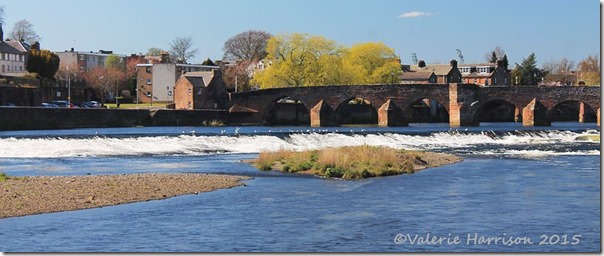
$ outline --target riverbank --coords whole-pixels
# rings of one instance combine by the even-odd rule
[[[9,177],[0,183],[0,218],[12,217],[54,212],[78,210],[129,203],[163,199],[186,194],[194,194],[239,186],[243,185],[242,181],[250,178],[243,176],[215,175],[205,174],[157,174],[146,174],[98,175],[76,176],[41,176]]]
[[[260,170],[274,170],[288,172],[309,174],[332,178],[357,179],[413,173],[418,170],[450,164],[462,161],[461,157],[449,154],[419,151],[400,150],[388,147],[364,145],[360,146],[348,146],[336,148],[327,148],[320,150],[299,151],[283,150],[260,153],[257,159],[249,161]]]

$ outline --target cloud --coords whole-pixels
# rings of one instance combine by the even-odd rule
[[[398,16],[398,18],[414,18],[424,16],[430,16],[433,14],[431,13],[424,12],[418,11],[414,11],[410,12],[404,13]]]

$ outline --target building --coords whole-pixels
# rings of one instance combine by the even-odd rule
[[[175,83],[180,76],[188,72],[210,71],[219,69],[219,66],[200,65],[176,63],[151,63],[147,64],[137,64],[137,97],[140,102],[148,103],[157,102],[173,102],[173,95]]]
[[[434,72],[425,72],[419,71],[417,72],[403,72],[401,75],[400,79],[400,83],[405,84],[423,84],[436,83],[437,77]]]
[[[460,66],[458,68],[462,76],[462,82],[469,84],[475,84],[483,86],[491,86],[495,85],[500,86],[510,86],[510,74],[507,68],[503,65],[503,61],[499,60],[495,63],[469,64],[458,65]]]
[[[1,38],[4,38],[3,31],[0,25],[0,63],[1,71],[0,75],[7,76],[22,76],[28,73],[26,69],[27,58],[28,54],[29,46],[23,43],[16,41],[5,41]]]
[[[227,89],[222,77],[220,69],[214,69],[210,71],[192,72],[188,72],[180,76],[174,87],[174,101],[176,109],[184,109],[188,110],[199,109],[226,109]]]
[[[60,52],[54,52],[59,56],[61,65],[62,67],[66,67],[75,68],[76,71],[82,72],[86,72],[98,67],[105,68],[105,62],[108,57],[114,55],[120,57],[120,63],[125,63],[127,55],[115,54],[111,51],[99,50],[98,52],[88,51],[90,52],[80,51],[74,51],[74,48],[72,48],[68,51]]]
[[[427,65],[424,60],[420,60],[417,65],[401,65],[402,70],[403,72],[400,77],[400,83],[412,83],[415,81],[421,81],[421,83],[437,83],[441,84],[456,83],[460,83],[462,79],[462,75],[458,69],[457,62],[456,60],[451,60],[449,65],[443,64],[431,64]],[[436,80],[430,80],[431,75],[427,75],[432,73],[436,76]],[[416,73],[414,74],[408,74],[410,73]]]

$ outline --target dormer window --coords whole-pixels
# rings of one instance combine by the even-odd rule
[[[490,67],[486,66],[481,66],[483,67],[477,67],[478,72],[481,73],[490,73]]]

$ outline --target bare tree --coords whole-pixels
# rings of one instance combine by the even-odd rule
[[[266,57],[267,54],[266,49],[266,45],[268,40],[272,35],[264,31],[249,30],[238,34],[228,39],[224,44],[223,51],[224,49],[224,59],[231,61],[247,61],[260,60]]]
[[[0,5],[0,28],[1,26],[4,22],[4,6],[2,5]]]
[[[198,50],[199,49],[192,49],[193,44],[193,40],[190,36],[188,37],[176,38],[170,43],[171,49],[171,55],[177,58],[177,59],[186,63],[188,59],[192,58],[193,57],[197,54]]]
[[[503,59],[505,55],[505,51],[499,46],[497,46],[494,50],[485,54],[485,59],[489,62],[494,63],[498,60],[503,60]]]
[[[87,85],[96,90],[100,95],[100,100],[104,103],[111,93],[119,91],[119,84],[123,78],[123,72],[116,69],[111,69],[98,67],[81,74],[86,81]]]
[[[24,42],[31,45],[32,44],[42,39],[38,36],[33,28],[33,25],[28,21],[24,19],[19,21],[14,25],[14,26],[12,31],[10,32],[9,37],[12,41],[13,40],[21,42]]]

